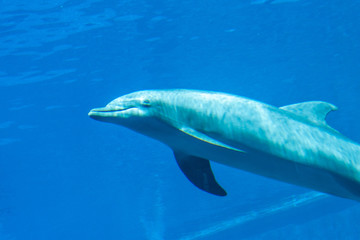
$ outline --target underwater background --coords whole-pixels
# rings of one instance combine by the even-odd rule
[[[91,108],[104,106],[114,98],[134,91],[147,89],[182,88],[219,91],[244,96],[278,106],[313,100],[327,101],[340,108],[328,116],[328,124],[356,142],[360,142],[360,2],[343,0],[181,0],[68,0],[29,0],[0,0],[0,240],[99,239],[144,239],[149,240],[184,239],[360,239],[360,203],[312,191],[213,163],[212,167],[217,180],[229,192],[227,197],[217,197],[199,190],[186,179],[175,162],[171,149],[160,143],[124,128],[91,120],[87,114]]]

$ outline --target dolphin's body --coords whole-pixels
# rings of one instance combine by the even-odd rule
[[[91,110],[89,116],[97,120],[119,124],[160,141],[172,148],[178,164],[183,172],[190,181],[199,188],[216,195],[225,196],[226,192],[219,186],[214,177],[208,160],[213,161],[275,179],[342,197],[360,201],[360,145],[348,139],[326,124],[325,117],[331,111],[336,110],[335,106],[325,102],[307,102],[286,106],[279,108],[238,96],[222,93],[203,91],[175,89],[177,90],[152,90],[135,92],[118,98],[109,103],[106,107]]]

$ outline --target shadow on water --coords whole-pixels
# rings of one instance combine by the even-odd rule
[[[262,234],[272,230],[290,225],[298,225],[332,213],[339,212],[357,204],[356,201],[344,200],[316,192],[309,192],[304,194],[296,195],[290,197],[282,200],[277,203],[260,209],[247,212],[242,214],[219,222],[199,231],[186,234],[179,239],[184,240],[201,239],[203,238],[212,239],[211,237],[217,238],[221,236],[222,239],[229,237],[237,236],[239,238],[244,238]],[[338,201],[344,201],[345,204],[342,204]]]

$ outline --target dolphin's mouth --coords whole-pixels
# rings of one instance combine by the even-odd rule
[[[89,111],[88,116],[96,120],[100,120],[104,118],[107,118],[118,117],[118,113],[123,112],[121,113],[127,112],[125,111],[135,108],[133,107],[110,107],[106,106],[108,107],[99,108],[95,108]]]

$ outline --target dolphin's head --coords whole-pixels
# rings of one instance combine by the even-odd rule
[[[168,93],[168,92],[156,90],[146,90],[131,93],[115,99],[102,108],[96,108],[91,110],[88,114],[93,119],[104,122],[107,122],[123,126],[143,134],[154,138],[158,138],[164,134],[169,134],[169,124],[165,122],[162,116],[164,112],[168,112],[167,108],[168,102],[172,102],[172,98]]]
[[[140,91],[129,94],[120,97],[115,99],[102,108],[95,108],[90,111],[88,115],[92,118],[99,121],[109,122],[121,125],[126,125],[126,122],[131,121],[137,118],[142,118],[151,117],[154,108],[154,104],[156,101],[156,94],[154,94],[154,91]]]

